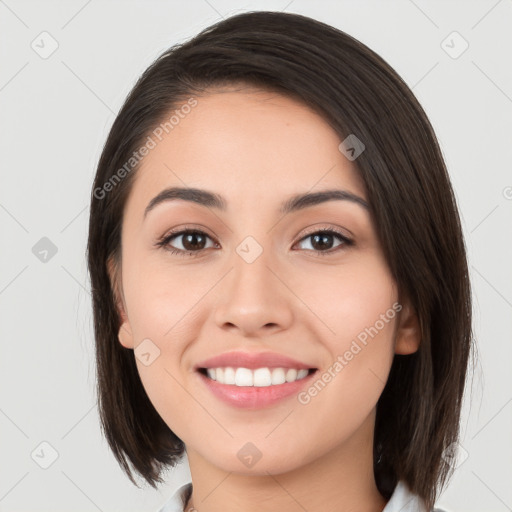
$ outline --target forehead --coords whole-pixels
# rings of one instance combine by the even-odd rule
[[[237,205],[249,203],[258,208],[277,208],[287,196],[329,188],[341,188],[365,198],[365,188],[354,164],[339,151],[340,137],[321,116],[302,103],[276,92],[251,89],[238,90],[222,89],[195,98],[197,104],[192,108],[183,110],[180,116],[173,116],[174,123],[160,126],[159,137],[149,133],[155,145],[142,160],[127,205],[127,212],[141,216],[149,201],[161,190],[170,186],[203,188],[224,195],[228,200],[228,211]],[[169,113],[169,119],[175,111]]]

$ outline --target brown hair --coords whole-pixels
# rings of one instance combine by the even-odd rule
[[[138,166],[120,176],[119,171],[157,125],[190,97],[208,93],[208,88],[243,83],[284,93],[315,109],[343,139],[354,133],[366,146],[354,163],[365,183],[372,217],[384,253],[401,295],[408,297],[418,316],[421,332],[420,350],[410,355],[395,355],[388,381],[378,402],[374,441],[374,472],[379,491],[388,499],[399,479],[403,481],[431,507],[440,488],[451,474],[450,467],[444,460],[443,451],[458,440],[461,405],[472,344],[471,295],[465,248],[456,201],[438,143],[426,114],[407,85],[385,61],[366,46],[338,29],[302,15],[261,11],[235,15],[208,28],[189,41],[168,49],[150,65],[134,86],[114,122],[100,158],[91,196],[87,265],[91,276],[98,379],[99,410],[104,433],[117,459],[134,484],[128,463],[155,488],[163,468],[180,463],[185,444],[172,432],[153,407],[141,383],[132,351],[122,347],[117,338],[121,323],[116,306],[116,285],[110,282],[106,264],[111,260],[118,271],[121,263],[121,230],[124,206]]]

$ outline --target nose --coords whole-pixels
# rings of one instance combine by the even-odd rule
[[[258,337],[288,329],[293,320],[293,306],[291,302],[293,295],[286,285],[286,279],[269,265],[264,251],[255,261],[249,263],[236,253],[232,259],[233,268],[219,284],[218,291],[219,298],[216,304],[215,317],[216,324],[221,329],[231,331],[245,337]]]

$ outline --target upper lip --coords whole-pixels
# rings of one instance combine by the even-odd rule
[[[314,366],[304,363],[284,355],[272,352],[267,352],[253,353],[238,351],[232,351],[215,356],[206,360],[202,361],[195,366],[196,370],[203,368],[233,367],[236,368],[241,367],[251,369],[255,369],[264,367],[273,368],[284,368],[307,369],[314,368]]]

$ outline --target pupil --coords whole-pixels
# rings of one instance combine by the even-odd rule
[[[202,234],[198,233],[191,233],[186,235],[185,236],[183,242],[184,247],[188,250],[200,248],[199,249],[203,248],[202,245],[204,245],[204,237]],[[199,244],[193,242],[195,236],[197,238],[203,239],[201,245],[201,241]],[[188,245],[189,247],[186,246]]]
[[[313,247],[317,249],[328,249],[332,244],[332,235],[328,234],[326,234],[318,235],[318,234],[313,236]],[[316,244],[320,245],[318,246],[320,247],[316,247]],[[328,242],[330,241],[331,243]]]

